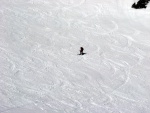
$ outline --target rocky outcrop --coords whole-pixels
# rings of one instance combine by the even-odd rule
[[[133,8],[137,9],[146,8],[148,3],[149,3],[150,0],[139,0],[138,2],[133,4],[132,7]]]

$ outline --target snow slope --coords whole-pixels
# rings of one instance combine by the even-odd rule
[[[149,4],[147,9],[136,10],[129,7],[137,0],[0,0],[0,113],[150,113],[150,29],[149,21],[150,19],[150,9]],[[83,46],[86,54],[82,56],[77,55],[81,46]]]

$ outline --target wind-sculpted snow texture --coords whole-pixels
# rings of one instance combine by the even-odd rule
[[[150,113],[150,31],[150,27],[149,23],[150,17],[150,11],[149,6],[143,10],[136,10],[131,8],[131,5],[135,2],[132,0],[0,0],[0,113]],[[80,47],[84,47],[86,55],[78,56]]]

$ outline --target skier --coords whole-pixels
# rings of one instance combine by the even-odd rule
[[[82,47],[80,47],[80,54],[78,55],[84,55],[83,50],[85,49]]]

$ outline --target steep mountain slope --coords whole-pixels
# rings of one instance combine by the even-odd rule
[[[150,16],[150,8],[148,4],[147,9],[137,10],[130,8],[135,1],[131,0],[7,0],[1,0],[0,3],[0,76],[0,113],[84,113],[149,113],[150,99],[150,87],[149,83],[150,79],[150,28],[149,24]],[[77,55],[81,46],[84,47],[86,55],[81,56]]]

